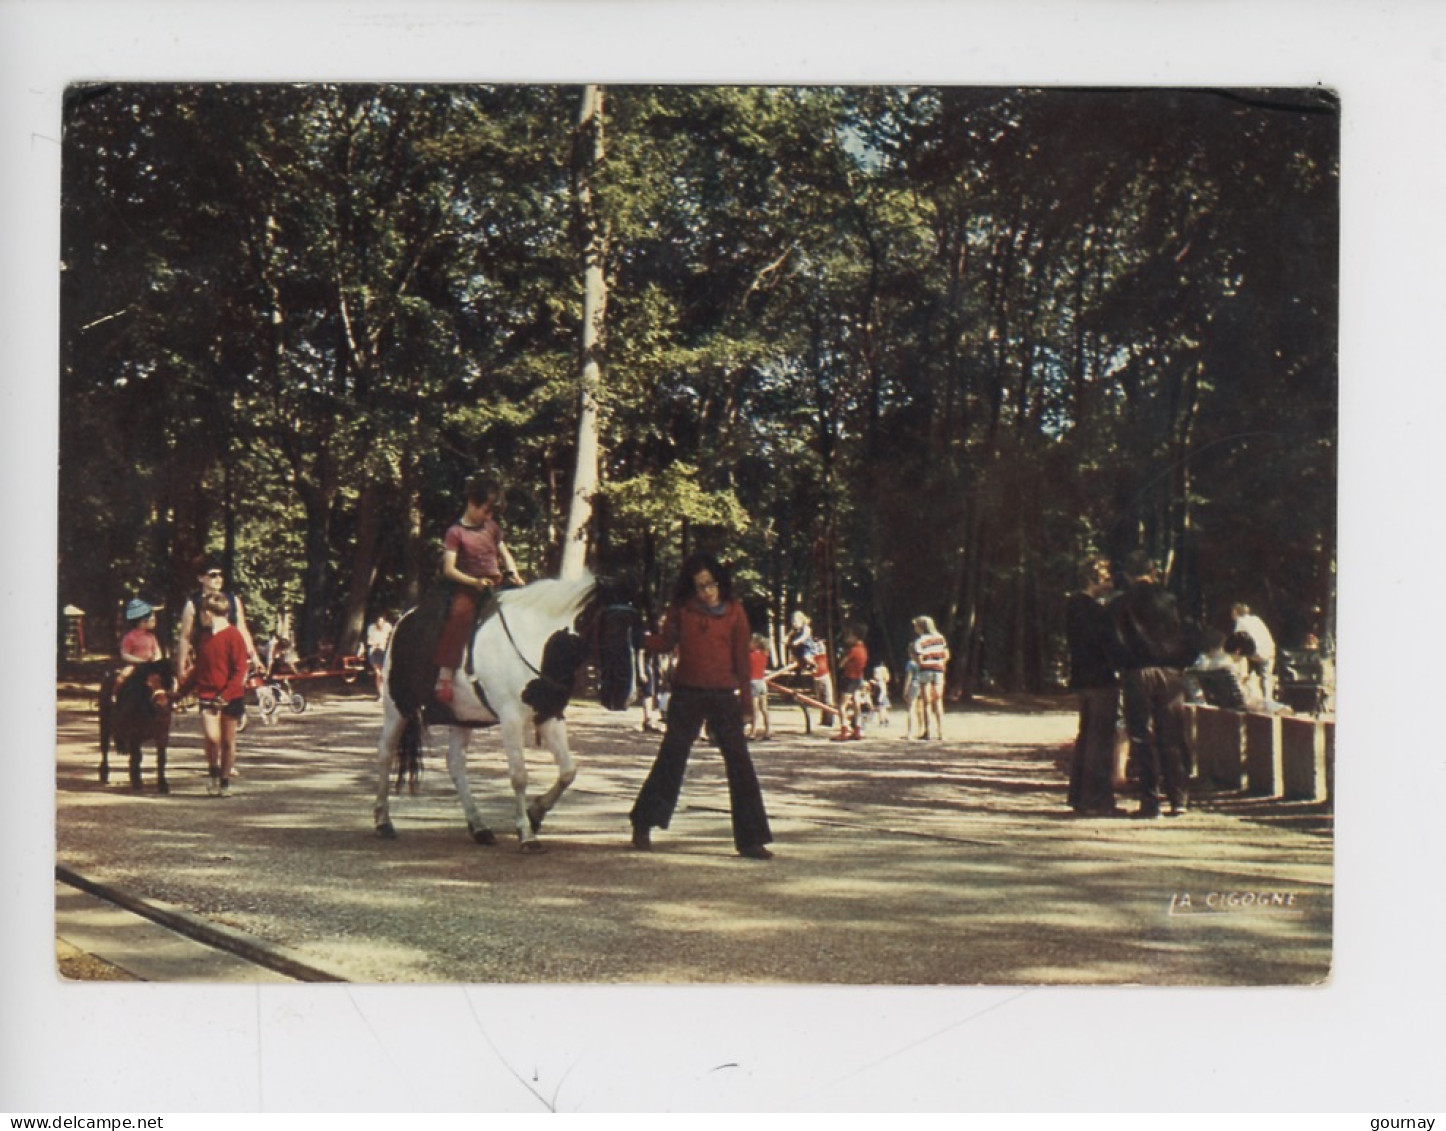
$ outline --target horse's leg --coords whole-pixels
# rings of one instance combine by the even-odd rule
[[[491,845],[496,844],[496,837],[482,820],[471,793],[467,776],[466,757],[470,734],[469,728],[454,726],[449,728],[448,768],[465,815],[471,836],[478,844]]]
[[[129,785],[134,790],[139,790],[142,786],[141,766],[142,762],[142,741],[139,735],[128,740],[127,746],[129,769]]]
[[[389,697],[385,700],[384,720],[378,743],[378,761],[377,766],[378,790],[374,807],[374,824],[378,835],[388,838],[395,838],[396,832],[389,815],[390,773],[392,763],[398,752],[402,731],[407,723]]]
[[[562,795],[575,779],[577,770],[575,761],[569,747],[565,720],[553,719],[543,724],[541,730],[543,741],[553,756],[558,770],[558,777],[550,788],[527,806],[526,813],[530,828],[534,833],[539,830],[547,813],[554,807]]]
[[[166,768],[168,737],[164,734],[157,736],[156,747],[157,790],[159,794],[169,794],[170,790],[166,774]]]
[[[99,768],[99,779],[102,784],[108,784],[109,776],[109,768],[108,757],[110,749],[112,736],[112,721],[111,717],[113,706],[108,697],[106,690],[103,687],[99,703],[99,719],[100,741],[102,756]]]
[[[537,839],[529,818],[526,794],[528,779],[525,754],[525,738],[528,728],[533,725],[530,712],[505,711],[499,726],[508,763],[509,780],[515,799],[515,821],[518,840],[523,851],[536,852],[542,850],[542,845]]]

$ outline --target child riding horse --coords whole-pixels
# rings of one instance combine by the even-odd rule
[[[378,787],[373,820],[380,836],[396,836],[389,812],[390,770],[395,760],[401,777],[416,761],[426,725],[449,726],[448,767],[472,835],[480,844],[496,843],[472,799],[466,776],[466,751],[471,729],[499,725],[514,795],[517,836],[524,850],[538,851],[537,828],[577,774],[563,717],[579,668],[589,657],[591,641],[598,648],[599,698],[608,709],[624,710],[632,692],[632,642],[629,633],[598,631],[604,612],[617,603],[590,576],[576,581],[545,580],[499,593],[490,612],[474,629],[455,670],[451,703],[437,703],[430,697],[433,643],[419,610],[402,616],[393,634],[384,669],[384,721],[378,748]],[[533,734],[553,753],[559,776],[545,793],[529,801],[524,746]]]

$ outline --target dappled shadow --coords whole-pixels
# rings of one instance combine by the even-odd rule
[[[762,865],[733,855],[721,758],[702,743],[694,752],[679,811],[651,854],[627,848],[627,812],[656,752],[658,737],[637,730],[637,715],[569,710],[580,777],[542,829],[548,852],[534,857],[517,849],[505,761],[495,731],[475,735],[469,760],[474,794],[500,840],[494,848],[472,843],[444,765],[445,732],[437,731],[418,794],[393,797],[396,841],[376,837],[371,820],[380,706],[357,700],[331,703],[242,734],[234,798],[206,797],[195,718],[178,720],[168,799],[97,784],[81,721],[63,713],[57,781],[59,858],[82,874],[193,910],[366,981],[749,982],[941,984],[1105,982],[1266,984],[1317,982],[1329,969],[1332,912],[1328,837],[1296,829],[1288,806],[1241,821],[1249,801],[1218,797],[1189,822],[1074,821],[1063,814],[1063,787],[1051,745],[1061,721],[1033,748],[1024,743],[1029,721],[1012,720],[1002,742],[915,744],[882,738],[847,744],[786,734],[754,749],[776,836],[777,860]],[[1175,915],[1173,899],[1242,887],[1291,889],[1300,914]],[[528,753],[536,793],[554,778],[549,754]]]

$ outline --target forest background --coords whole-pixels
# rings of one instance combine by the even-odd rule
[[[203,552],[220,555],[258,633],[287,617],[303,653],[352,650],[369,615],[406,607],[435,576],[442,535],[470,470],[493,467],[511,483],[507,539],[530,577],[557,571],[567,524],[587,360],[597,361],[601,467],[588,543],[594,569],[636,572],[659,609],[685,552],[706,547],[732,563],[755,625],[776,631],[797,607],[832,635],[857,625],[875,653],[898,664],[915,614],[932,614],[953,643],[952,692],[1050,689],[1064,676],[1062,605],[1083,556],[1149,549],[1192,616],[1223,625],[1233,600],[1250,602],[1288,646],[1335,629],[1339,106],[1325,90],[1100,90],[885,87],[607,87],[601,116],[581,127],[582,86],[130,85],[72,88],[63,137],[59,593],[109,640],[119,602],[137,594],[177,611]],[[598,347],[583,351],[584,264],[594,255],[607,283]]]

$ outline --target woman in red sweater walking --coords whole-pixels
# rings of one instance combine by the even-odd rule
[[[200,702],[205,751],[208,767],[208,793],[227,797],[235,758],[237,723],[244,710],[245,679],[248,668],[248,646],[239,629],[228,621],[229,601],[224,593],[214,592],[203,595],[200,612],[202,634],[186,684],[195,690]]]
[[[631,810],[633,848],[651,849],[651,828],[667,828],[677,803],[690,751],[706,721],[722,752],[729,787],[734,841],[740,855],[753,859],[770,860],[771,831],[743,729],[745,719],[752,718],[752,694],[749,655],[750,631],[746,613],[733,597],[729,575],[711,555],[699,552],[684,562],[673,598],[660,632],[644,637],[647,650],[664,653],[677,651],[664,738],[654,764]]]

